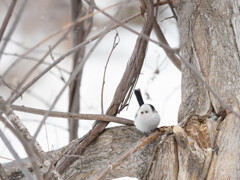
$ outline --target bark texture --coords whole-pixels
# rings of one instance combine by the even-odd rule
[[[145,135],[140,132],[133,127],[122,126],[120,127],[110,128],[104,131],[102,135],[100,135],[98,139],[91,144],[78,159],[65,172],[62,177],[64,179],[90,179],[99,172],[100,172],[113,162],[120,156],[131,148],[136,144],[138,140],[145,136]],[[139,150],[135,153],[130,156],[127,160],[123,162],[109,173],[104,179],[111,179],[126,176],[133,177],[137,177],[140,179],[148,179],[148,172],[153,171],[159,173],[158,170],[162,170],[162,167],[166,168],[164,164],[158,164],[159,160],[166,160],[176,161],[176,157],[171,155],[177,149],[174,145],[174,136],[170,136],[164,142],[164,136],[159,135],[156,140],[144,146]],[[24,179],[24,176],[21,171],[14,167],[16,166],[16,162],[3,165],[5,170],[10,179]],[[48,154],[53,164],[60,158],[64,151],[66,151],[72,146],[77,143],[77,139],[76,141],[71,142],[71,144],[59,150],[50,152]],[[31,169],[31,164],[29,158],[23,161],[27,167]],[[161,175],[164,177],[171,177],[169,173]],[[176,174],[177,165],[171,172]],[[170,130],[162,130],[167,132]],[[166,154],[165,151],[170,151]]]
[[[239,36],[240,28],[239,5],[239,1],[232,0],[188,1],[174,1],[177,10],[182,48],[181,52],[184,59],[193,65],[200,74],[226,103],[239,113],[240,73],[239,69],[240,67],[240,41]],[[179,113],[179,121],[186,121],[187,125],[185,129],[189,139],[193,139],[198,145],[197,154],[210,150],[215,152],[208,163],[208,155],[200,159],[205,160],[204,164],[200,161],[194,161],[197,169],[202,170],[192,174],[188,171],[185,179],[209,179],[239,179],[240,155],[239,151],[240,145],[240,131],[238,130],[240,120],[229,112],[226,113],[219,102],[192,73],[188,68],[183,66],[182,69],[182,101]],[[217,123],[219,125],[210,127],[205,121],[218,119]],[[191,163],[187,163],[187,168],[194,167]],[[179,175],[183,173],[179,168]]]

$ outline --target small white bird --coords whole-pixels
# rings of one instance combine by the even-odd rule
[[[147,133],[157,128],[160,122],[160,117],[158,113],[152,105],[148,104],[143,104],[137,112],[135,118],[134,124],[138,130],[139,130],[143,133]]]
[[[144,104],[140,90],[141,89],[137,89],[136,91],[135,89],[135,94],[137,98],[138,102],[140,106],[140,107],[136,114],[134,123],[135,127],[143,133],[147,133],[153,130],[158,127],[158,126],[160,122],[160,117],[158,113],[155,109],[153,105],[149,104]]]

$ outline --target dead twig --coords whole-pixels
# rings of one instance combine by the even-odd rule
[[[103,121],[109,122],[113,122],[117,123],[122,124],[133,126],[134,125],[132,120],[127,119],[119,117],[106,115],[100,114],[86,114],[70,113],[66,112],[51,111],[48,115],[49,117],[66,118],[70,118],[74,120],[79,120],[79,119]],[[11,105],[11,108],[16,111],[24,112],[28,113],[41,115],[45,115],[48,111],[40,109],[33,108],[22,106],[15,105]]]
[[[0,31],[0,43],[2,39],[2,38],[7,26],[9,23],[9,21],[13,11],[16,4],[17,0],[12,0],[12,1],[9,8],[8,9],[7,13],[5,17],[2,25]]]
[[[161,29],[156,20],[156,18],[154,18],[154,31],[157,37],[158,41],[164,44],[170,48],[170,47]],[[173,53],[168,51],[168,50],[163,47],[162,47],[168,57],[175,66],[176,67],[181,71],[181,62],[179,58]]]
[[[175,11],[171,0],[167,0],[167,1],[172,12],[174,17],[178,23],[178,18]]]
[[[4,51],[7,45],[8,44],[11,37],[18,24],[21,17],[23,13],[25,8],[28,1],[29,0],[24,0],[21,6],[16,14],[15,19],[10,28],[6,36],[5,36],[3,44],[2,44],[0,52],[1,52],[0,55],[0,60],[2,55],[2,54]]]
[[[101,94],[101,113],[104,114],[103,100],[103,96],[105,81],[106,72],[109,61],[112,54],[114,50],[117,46],[119,44],[120,40],[118,32],[116,32],[116,36],[115,34],[113,45],[107,60],[106,64],[104,68],[104,72],[102,85]]]

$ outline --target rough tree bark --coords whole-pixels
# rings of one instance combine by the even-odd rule
[[[109,179],[124,176],[138,177],[140,179],[176,179],[180,180],[193,179],[240,179],[240,130],[239,132],[240,123],[239,119],[224,107],[186,66],[182,65],[182,100],[179,112],[179,120],[181,126],[168,127],[173,132],[163,136],[161,135],[153,141],[131,155],[117,167],[112,169],[103,179]],[[221,99],[230,106],[238,113],[240,112],[240,32],[239,1],[233,0],[212,0],[208,1],[186,0],[176,0],[171,3],[176,9],[178,17],[179,28],[181,39],[181,54],[184,59],[191,64],[200,75],[216,92]],[[91,144],[84,152],[80,158],[72,164],[70,169],[63,174],[64,179],[91,179],[105,168],[112,164],[123,154],[133,147],[142,135],[133,127],[119,127],[105,130],[98,139]],[[56,157],[59,156],[59,151],[51,153]],[[8,175],[11,173],[5,164],[5,169]]]

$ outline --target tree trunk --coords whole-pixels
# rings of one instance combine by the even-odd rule
[[[210,1],[181,1],[177,5],[177,9],[181,39],[181,52],[184,59],[193,65],[196,70],[216,92],[221,99],[239,113],[240,98],[240,62],[240,33],[239,2],[232,0],[212,0]],[[200,169],[195,173],[191,173],[194,166],[190,163],[185,162],[183,166],[187,166],[189,175],[187,179],[193,179],[201,177],[201,179],[236,179],[240,178],[239,164],[240,132],[238,128],[240,125],[239,119],[230,112],[226,113],[224,107],[189,70],[186,66],[182,66],[182,101],[179,112],[179,121],[188,121],[185,130],[189,138],[195,141],[200,149],[196,151],[191,148],[192,154],[202,154],[202,161],[207,160],[209,152],[215,150],[212,154],[210,161],[201,168],[201,161],[195,161],[194,164]],[[214,126],[210,128],[209,123],[213,124],[218,117],[219,121],[219,126]],[[210,119],[215,121],[208,121]]]
[[[135,151],[125,160],[118,164],[114,163],[126,152],[133,147],[144,140],[144,138],[138,141],[143,135],[133,127],[118,127],[105,130],[98,139],[87,148],[82,155],[63,175],[63,179],[90,179],[97,178],[99,174],[108,168],[110,172],[99,179],[110,179],[124,176],[137,177],[140,179],[176,179],[180,180],[195,179],[199,180],[204,179],[212,180],[219,179],[240,179],[240,131],[238,130],[240,126],[240,121],[232,112],[227,110],[196,76],[186,66],[182,65],[182,102],[179,111],[179,122],[181,122],[181,126],[170,127],[164,136],[160,135],[153,141]],[[240,60],[240,28],[239,1],[229,0],[192,1],[182,0],[176,0],[172,2],[177,11],[179,27],[181,39],[181,54],[184,60],[190,63],[200,75],[216,92],[221,99],[230,106],[238,113],[240,112]],[[56,151],[53,159],[56,160],[59,155],[59,151]],[[5,169],[8,175],[11,173],[5,165]],[[73,142],[70,146],[75,146]]]

